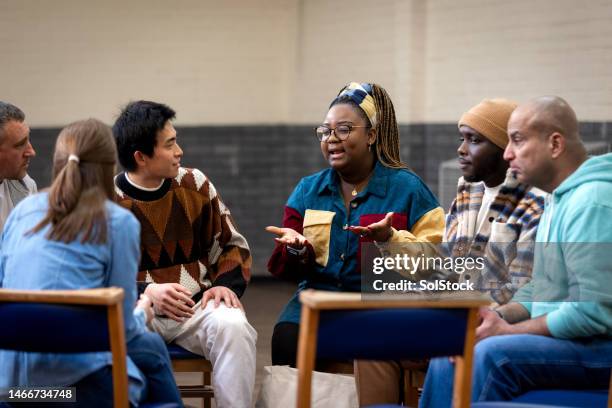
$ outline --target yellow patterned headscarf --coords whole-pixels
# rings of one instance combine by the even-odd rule
[[[352,82],[344,88],[334,100],[331,105],[339,98],[343,96],[347,96],[361,108],[368,118],[373,128],[376,127],[377,123],[376,106],[372,94],[372,88],[370,84],[366,83],[360,83]]]

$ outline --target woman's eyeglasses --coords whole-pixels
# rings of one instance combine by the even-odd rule
[[[360,126],[344,125],[340,125],[335,128],[331,128],[327,126],[321,126],[315,127],[315,131],[317,139],[322,142],[325,142],[331,137],[332,131],[338,139],[342,141],[346,140],[349,136],[352,129],[357,128],[368,128],[371,126]]]

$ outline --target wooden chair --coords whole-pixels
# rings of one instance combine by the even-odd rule
[[[174,372],[194,372],[202,374],[202,385],[179,385],[179,391],[182,398],[202,398],[204,408],[211,408],[211,400],[214,396],[214,392],[211,383],[212,366],[210,362],[200,355],[194,354],[175,344],[170,344],[167,346]]]
[[[111,287],[98,289],[61,291],[31,291],[0,289],[0,349],[30,352],[71,353],[78,352],[111,351],[113,356],[112,371],[114,407],[128,407],[128,383],[126,353],[126,345],[122,307],[124,293],[122,288]]]
[[[456,356],[456,367],[454,381],[453,407],[469,407],[471,385],[472,361],[479,307],[488,305],[489,301],[483,295],[468,299],[456,296],[440,297],[436,299],[420,297],[415,298],[407,295],[364,298],[358,293],[329,292],[306,290],[300,294],[302,309],[298,349],[298,383],[297,408],[309,408],[311,400],[311,379],[315,358],[404,359],[444,356]]]

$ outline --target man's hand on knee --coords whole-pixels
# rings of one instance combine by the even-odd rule
[[[153,283],[148,285],[144,293],[149,296],[153,303],[156,314],[164,315],[174,320],[181,322],[195,314],[192,308],[195,304],[191,298],[191,292],[185,287],[177,283],[171,283],[157,284]]]
[[[476,340],[477,342],[488,337],[512,333],[512,329],[511,325],[501,318],[497,312],[484,307],[480,309],[479,313],[482,320],[480,325],[476,328]]]
[[[216,286],[209,289],[204,293],[201,304],[202,304],[202,308],[205,308],[208,301],[214,299],[214,303],[215,307],[219,306],[222,299],[227,307],[231,307],[238,308],[244,311],[244,309],[240,301],[235,293],[230,289],[226,287],[222,286]]]

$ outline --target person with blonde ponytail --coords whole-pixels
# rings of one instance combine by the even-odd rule
[[[323,123],[315,128],[315,135],[319,141],[324,159],[329,163],[329,168],[301,180],[286,203],[282,228],[271,226],[266,229],[276,235],[276,246],[268,263],[268,269],[273,275],[299,281],[298,289],[284,309],[274,329],[272,341],[272,364],[295,366],[300,315],[299,292],[307,288],[338,291],[361,291],[361,275],[358,255],[364,242],[385,241],[392,237],[375,235],[367,226],[386,219],[395,230],[402,231],[414,241],[441,242],[444,225],[444,213],[434,195],[419,177],[400,159],[399,130],[392,101],[384,88],[376,84],[353,82],[343,88],[330,105]]]
[[[143,402],[172,402],[181,405],[164,341],[157,335],[148,331],[145,325],[152,315],[151,302],[146,296],[137,301],[136,276],[140,252],[140,225],[132,214],[111,201],[113,194],[113,179],[117,158],[116,148],[110,128],[96,119],[88,119],[70,124],[61,131],[57,139],[53,161],[53,181],[49,190],[24,199],[12,211],[5,225],[0,254],[0,288],[46,290],[84,289],[115,286],[123,288],[125,293],[123,309],[128,353],[129,396],[131,405],[136,406]],[[64,354],[0,351],[0,400],[3,391],[11,387],[76,386],[77,404],[84,407],[112,406],[113,399],[110,352]]]

